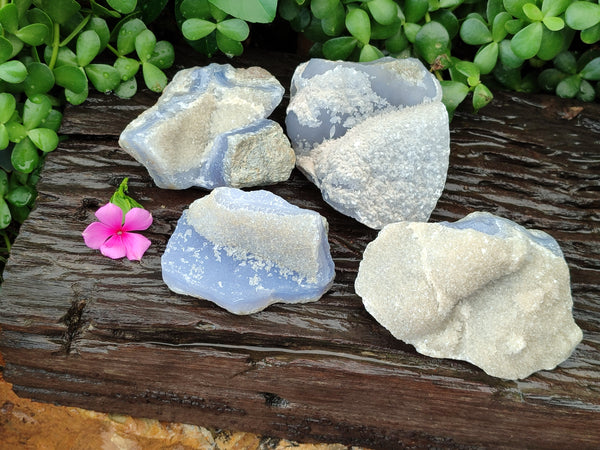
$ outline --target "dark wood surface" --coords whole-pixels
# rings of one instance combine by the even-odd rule
[[[171,293],[161,280],[160,257],[184,207],[207,192],[199,189],[168,191],[156,188],[144,168],[118,148],[117,137],[127,123],[156,100],[157,95],[142,91],[128,102],[104,95],[94,96],[83,105],[66,109],[62,133],[69,137],[48,157],[39,186],[37,207],[21,229],[5,271],[0,300],[0,350],[5,360],[4,375],[20,396],[86,408],[277,436],[302,441],[337,442],[379,448],[406,446],[467,447],[506,446],[592,448],[600,444],[600,105],[560,100],[554,97],[497,93],[494,102],[476,115],[460,109],[451,125],[451,159],[446,187],[431,220],[455,220],[475,210],[489,211],[550,233],[560,242],[571,271],[575,319],[585,334],[571,358],[552,371],[541,371],[522,381],[507,381],[491,377],[466,362],[428,358],[393,337],[366,313],[353,287],[362,251],[377,233],[334,211],[322,201],[319,191],[295,170],[288,182],[268,188],[296,205],[317,210],[329,220],[331,251],[337,267],[334,287],[318,302],[301,305],[274,305],[252,316],[234,316],[208,302]],[[113,261],[86,247],[80,234],[125,176],[130,178],[130,193],[153,214],[155,222],[146,234],[153,243],[141,262]],[[297,59],[290,55],[257,54],[250,51],[233,65],[260,65],[272,71],[287,88]],[[274,115],[283,120],[286,98]],[[199,64],[201,60],[188,60],[185,65]]]

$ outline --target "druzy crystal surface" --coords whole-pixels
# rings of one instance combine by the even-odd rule
[[[289,142],[280,126],[267,118],[281,101],[284,91],[281,85],[272,75],[262,68],[235,69],[231,66],[213,63],[205,67],[196,67],[179,71],[165,89],[155,105],[144,112],[128,125],[122,133],[119,142],[121,147],[147,168],[156,185],[162,188],[183,189],[194,186],[210,189],[220,186],[243,187],[271,184],[286,180],[294,167],[295,157]]]
[[[161,259],[163,279],[170,289],[175,292],[209,300],[235,314],[250,314],[261,310],[275,302],[300,303],[318,300],[332,285],[335,273],[327,238],[327,222],[320,214],[293,205],[269,191],[244,192],[238,189],[222,187],[214,189],[211,194],[195,201],[183,213]]]
[[[466,360],[478,366],[490,375],[508,379],[522,379],[539,370],[550,370],[568,358],[582,338],[582,332],[573,320],[569,270],[558,244],[548,233],[537,230],[528,230],[509,220],[486,213],[473,213],[456,222],[436,224],[409,222],[391,224],[383,228],[376,239],[367,246],[355,285],[356,290],[370,314],[397,338],[413,345],[420,353],[434,357]]]
[[[417,59],[397,59],[387,57],[370,63],[335,62],[318,59],[313,59],[297,67],[292,80],[291,98],[286,117],[286,128],[297,158],[296,164],[321,190],[324,199],[339,211],[373,228],[381,228],[387,224],[401,220],[424,221],[428,219],[442,192],[445,183],[449,156],[449,128],[447,111],[441,102],[442,91],[438,81]]]

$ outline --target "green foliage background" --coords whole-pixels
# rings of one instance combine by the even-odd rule
[[[218,53],[233,57],[241,54],[255,24],[281,21],[312,43],[309,56],[370,62],[387,54],[396,57],[414,56],[421,59],[439,79],[444,89],[444,102],[451,116],[459,104],[468,100],[476,111],[489,103],[496,87],[523,92],[550,91],[561,97],[592,101],[600,94],[600,5],[597,1],[547,0],[173,0],[88,0],[0,0],[0,237],[0,263],[5,262],[19,225],[27,216],[36,198],[35,188],[45,157],[60,144],[59,128],[65,103],[79,105],[86,100],[91,89],[125,98],[133,96],[141,82],[152,91],[161,92],[168,82],[165,70],[172,66],[175,57],[173,45],[165,40],[158,40],[155,34],[171,16],[183,38],[196,50],[210,57]]]

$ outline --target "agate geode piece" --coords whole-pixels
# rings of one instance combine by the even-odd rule
[[[327,222],[320,214],[293,205],[269,191],[244,192],[238,189],[222,187],[214,189],[211,194],[195,201],[183,213],[161,259],[163,279],[170,289],[175,292],[209,300],[235,314],[250,314],[261,310],[274,302],[301,303],[318,300],[332,285],[335,274],[327,237]]]
[[[383,228],[376,239],[366,247],[355,285],[356,291],[361,297],[368,312],[397,338],[414,345],[418,352],[433,357],[466,360],[478,366],[490,375],[508,379],[522,379],[539,370],[550,370],[568,358],[582,338],[582,332],[573,320],[569,271],[559,246],[551,236],[539,230],[528,230],[509,220],[486,213],[473,213],[456,222],[438,224],[409,222],[391,224]]]
[[[170,189],[183,189],[194,186],[210,189],[220,186],[244,187],[271,184],[288,179],[295,162],[295,156],[288,140],[279,124],[267,118],[281,101],[284,91],[280,83],[269,73],[261,68],[236,69],[229,65],[213,64],[203,67],[197,67],[179,71],[165,89],[155,105],[144,112],[129,124],[122,133],[119,142],[122,148],[147,168],[157,186]]]
[[[324,199],[337,210],[373,228],[380,228],[387,224],[402,220],[423,221],[428,219],[442,192],[447,174],[449,154],[449,129],[447,112],[441,101],[442,91],[439,83],[417,58],[397,59],[388,57],[370,63],[335,62],[315,58],[297,68],[292,79],[290,103],[287,110],[286,127],[297,158],[296,164],[321,191]]]

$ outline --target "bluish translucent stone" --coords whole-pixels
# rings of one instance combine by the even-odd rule
[[[386,57],[374,61],[363,63],[324,60],[316,58],[298,66],[292,78],[291,93],[291,100],[287,111],[286,124],[287,133],[296,152],[301,154],[326,140],[341,137],[351,128],[367,118],[390,110],[404,108],[434,101],[441,101],[442,93],[440,85],[420,61],[414,58],[401,59]]]
[[[458,229],[471,229],[493,236],[504,238],[513,234],[512,231],[516,230],[523,234],[536,243],[549,250],[556,256],[562,258],[563,253],[557,241],[550,235],[540,230],[532,229],[528,229],[508,219],[484,212],[475,212],[455,222],[440,222],[440,224],[449,228]]]
[[[246,192],[231,188],[217,188],[210,195],[195,201],[182,215],[161,259],[163,280],[174,292],[209,300],[235,314],[250,314],[261,310],[275,302],[300,303],[318,300],[332,285],[335,274],[334,264],[329,251],[326,220],[316,212],[300,208],[267,191]]]
[[[257,67],[246,69],[236,69],[229,65],[211,64],[205,67],[197,67],[179,71],[165,89],[158,102],[129,124],[122,133],[119,142],[122,148],[147,168],[157,186],[172,189],[183,189],[194,186],[211,189],[217,186],[229,186],[242,187],[276,183],[287,179],[295,163],[295,156],[279,124],[266,119],[281,101],[284,91],[280,83],[265,70]],[[235,170],[241,170],[248,165],[248,160],[255,164],[254,176],[239,184],[230,184],[228,178],[234,169],[233,180],[237,177]],[[237,136],[238,140],[226,138],[233,135]],[[243,145],[235,146],[243,138]]]

